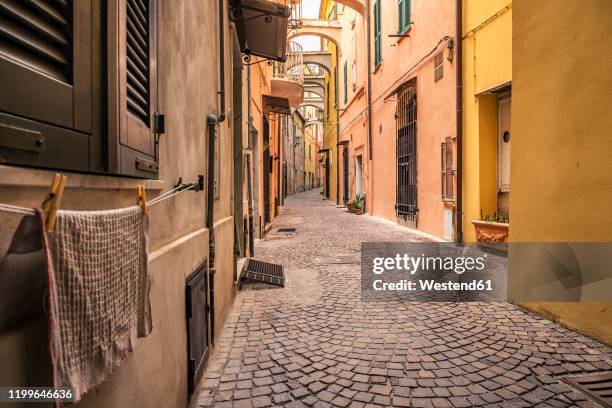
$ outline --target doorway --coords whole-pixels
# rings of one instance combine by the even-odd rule
[[[325,160],[325,196],[328,200],[330,197],[330,162],[329,157],[326,157]]]
[[[358,155],[356,156],[355,157],[355,194],[358,195],[363,193],[363,157],[362,155]]]
[[[498,96],[498,110],[497,149],[497,208],[498,215],[509,216],[510,173],[511,143],[511,96],[509,92]]]

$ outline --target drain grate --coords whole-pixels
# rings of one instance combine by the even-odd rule
[[[261,261],[252,259],[248,259],[244,267],[241,277],[241,281],[265,283],[277,286],[284,287],[284,282],[285,282],[283,266],[276,264]]]
[[[287,234],[292,233],[296,233],[296,228],[278,228],[277,231],[279,233],[283,233]]]
[[[612,372],[606,372],[589,375],[570,377],[565,377],[563,380],[570,385],[578,389],[593,398],[606,407],[612,407]]]

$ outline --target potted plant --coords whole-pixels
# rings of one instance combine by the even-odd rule
[[[365,196],[363,193],[359,193],[355,198],[353,206],[355,214],[359,215],[363,214],[364,209],[365,205]]]
[[[477,241],[481,243],[507,243],[509,234],[509,216],[495,213],[494,215],[488,215],[479,220],[472,220],[475,229]]]
[[[355,206],[354,200],[351,200],[347,202],[346,205],[348,212],[353,213],[355,212],[354,204]]]

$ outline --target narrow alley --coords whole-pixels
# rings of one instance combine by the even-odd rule
[[[360,301],[360,243],[367,241],[422,241],[427,239],[403,228],[370,216],[356,216],[322,198],[317,189],[289,197],[267,237],[256,245],[257,259],[281,263],[285,266],[286,284],[284,289],[249,283],[238,293],[206,369],[196,403],[198,407],[337,406],[460,407],[483,406],[540,407],[593,406],[586,396],[573,390],[557,378],[565,374],[609,370],[612,350],[590,339],[508,303],[364,303]],[[277,233],[278,228],[296,228],[294,235]]]

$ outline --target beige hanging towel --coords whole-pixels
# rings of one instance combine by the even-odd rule
[[[54,265],[49,270],[49,311],[50,345],[55,387],[66,386],[74,387],[76,402],[91,388],[105,381],[134,348],[136,338],[148,335],[152,329],[149,296],[149,283],[147,245],[147,219],[140,206],[107,211],[59,211],[55,231],[48,236]]]

